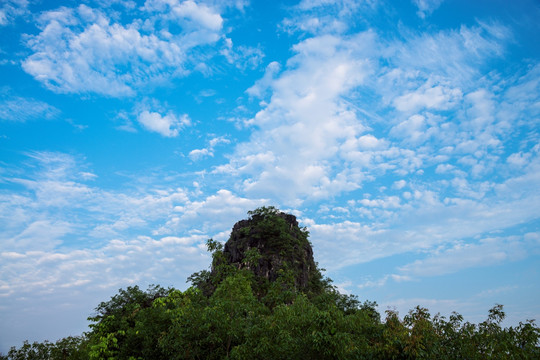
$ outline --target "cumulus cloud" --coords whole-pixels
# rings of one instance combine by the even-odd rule
[[[343,190],[358,187],[353,181],[346,181],[346,175],[334,169],[330,160],[338,154],[340,142],[361,135],[363,126],[352,109],[344,102],[340,101],[340,96],[361,83],[370,70],[369,64],[361,55],[373,40],[373,34],[367,32],[353,39],[344,40],[330,36],[311,38],[294,46],[297,54],[289,60],[288,67],[279,78],[271,79],[278,68],[277,64],[269,64],[264,80],[248,91],[253,95],[263,95],[265,87],[271,89],[270,102],[247,123],[259,129],[253,133],[251,141],[238,146],[230,165],[237,171],[247,176],[242,185],[245,191],[256,196],[279,196],[283,199],[295,199],[307,196],[318,198]],[[368,143],[374,144],[373,139],[364,139]],[[351,52],[356,52],[357,58]]]
[[[41,14],[38,21],[39,35],[27,35],[27,46],[34,52],[21,63],[24,70],[53,91],[64,93],[94,93],[117,97],[134,95],[138,89],[169,78],[183,75],[186,71],[190,50],[196,47],[214,44],[220,37],[223,19],[215,10],[203,4],[198,4],[192,1],[164,1],[157,0],[148,2],[140,9],[139,16],[127,24],[119,23],[100,10],[83,5],[73,8],[64,7]],[[182,24],[181,32],[171,33],[168,25],[173,22]]]
[[[401,179],[402,180],[395,181],[392,186],[395,189],[400,190],[404,188],[407,184],[407,182],[405,180]]]
[[[212,157],[214,155],[212,151],[208,148],[203,148],[205,149],[195,149],[191,151],[190,152],[188,155],[191,160],[196,161],[208,156]]]
[[[273,61],[267,65],[264,76],[260,79],[256,81],[254,85],[247,89],[246,92],[251,96],[262,98],[267,91],[271,85],[275,77],[280,70],[282,66],[277,62]]]
[[[182,126],[189,125],[190,121],[189,117],[185,114],[180,117],[171,112],[162,115],[156,112],[152,112],[145,110],[138,115],[137,119],[141,125],[149,131],[156,132],[166,137],[177,137]]]

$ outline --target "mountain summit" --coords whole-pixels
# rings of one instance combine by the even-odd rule
[[[207,295],[211,294],[221,281],[234,271],[243,270],[253,275],[254,279],[254,291],[259,299],[263,298],[270,292],[304,293],[309,296],[321,293],[327,285],[324,280],[314,260],[312,247],[308,239],[308,231],[304,228],[300,228],[296,216],[279,211],[273,207],[264,207],[248,212],[249,218],[238,222],[233,226],[229,239],[224,245],[209,239],[209,248],[213,253],[212,271],[196,273],[190,279],[192,283],[202,289]]]
[[[288,271],[292,273],[296,289],[302,291],[308,288],[311,280],[321,278],[313,257],[313,251],[309,241],[307,230],[299,228],[295,215],[283,213],[272,207],[264,207],[248,213],[250,218],[236,223],[233,228],[229,239],[226,243],[223,252],[229,264],[233,264],[239,268],[246,268],[252,271],[257,278],[264,278],[271,282],[275,281],[282,273]]]

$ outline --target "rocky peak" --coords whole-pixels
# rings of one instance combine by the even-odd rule
[[[239,268],[246,268],[252,271],[256,277],[274,281],[285,271],[289,271],[294,277],[294,285],[299,290],[304,290],[308,288],[311,278],[321,276],[314,261],[312,247],[307,238],[308,234],[306,230],[299,228],[296,216],[281,212],[271,206],[270,208],[261,208],[249,213],[250,219],[238,221],[234,226],[229,239],[226,243],[223,252],[227,262],[235,265]]]

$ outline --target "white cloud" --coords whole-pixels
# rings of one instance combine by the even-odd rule
[[[401,179],[402,180],[395,181],[392,186],[395,189],[400,190],[404,188],[407,184],[407,182],[405,180]]]
[[[62,243],[62,238],[66,235],[73,231],[71,224],[61,221],[52,222],[51,220],[36,220],[28,225],[27,227],[14,237],[8,240],[11,249],[26,249],[30,248],[36,251],[41,250],[51,250]]]
[[[152,227],[155,222],[165,223],[174,211],[175,207],[188,201],[187,191],[179,188],[168,188],[159,191],[149,189],[142,193],[106,191],[84,182],[93,182],[93,177],[89,178],[80,160],[64,154],[50,153],[34,153],[29,169],[36,169],[23,177],[15,175],[3,174],[2,181],[9,184],[15,184],[25,190],[20,193],[12,193],[5,190],[0,193],[0,220],[3,225],[0,235],[3,239],[3,244],[7,246],[23,245],[32,248],[32,237],[24,235],[30,233],[34,234],[36,226],[49,228],[46,232],[49,236],[35,237],[37,247],[43,238],[44,244],[63,245],[74,242],[85,241],[90,237],[98,242],[109,237],[127,236]]]
[[[361,282],[363,283],[357,285],[358,288],[361,289],[375,287],[382,287],[386,285],[388,280],[390,276],[388,275],[387,275],[379,279],[375,280],[368,279]]]
[[[182,206],[176,207],[166,223],[154,232],[156,234],[170,234],[185,231],[189,228],[189,224],[197,224],[198,229],[206,233],[220,235],[220,238],[216,237],[216,240],[227,241],[229,230],[235,222],[244,217],[248,210],[252,210],[261,206],[268,205],[268,199],[257,199],[240,197],[228,190],[220,189],[214,195],[210,195],[199,201],[188,201]]]
[[[508,155],[507,162],[510,164],[518,168],[520,168],[528,164],[530,160],[531,154],[529,153],[517,152],[519,153],[514,153],[509,156]]]
[[[247,90],[248,95],[261,98],[261,109],[246,125],[256,127],[249,142],[238,145],[230,163],[220,167],[215,171],[245,178],[237,186],[248,194],[267,197],[276,196],[297,205],[305,201],[326,198],[358,189],[364,184],[390,172],[402,176],[423,173],[425,167],[459,160],[477,179],[489,174],[499,161],[493,150],[500,147],[505,122],[493,120],[493,95],[487,90],[469,89],[471,80],[479,75],[479,69],[486,59],[502,54],[509,35],[508,29],[500,25],[479,23],[474,27],[463,27],[431,34],[411,35],[401,42],[386,42],[370,31],[351,36],[337,35],[320,35],[309,38],[293,46],[295,53],[282,70],[278,62],[269,64],[263,77]],[[303,5],[305,12],[328,5],[317,2]],[[363,100],[381,96],[378,108],[366,111],[374,103]],[[450,111],[460,118],[460,122],[447,118]],[[388,62],[388,66],[377,67],[380,59]],[[387,116],[393,108],[398,110],[394,118]],[[436,173],[443,175],[441,166]],[[468,162],[467,154],[473,155]]]
[[[403,81],[396,90],[403,90],[402,86],[410,86],[416,82],[420,85],[429,79],[431,81],[438,80],[451,91],[455,91],[468,84],[471,79],[480,74],[479,67],[488,58],[501,56],[510,37],[510,31],[502,25],[495,24],[488,26],[480,23],[476,26],[470,27],[463,26],[458,30],[449,30],[436,33],[429,33],[425,32],[420,35],[410,35],[405,42],[400,41],[389,44],[385,55],[395,67],[391,67],[385,76],[379,82],[380,87],[387,79],[392,81],[385,90],[391,92],[393,87],[397,85],[396,81]],[[443,89],[433,90],[437,96],[438,90],[444,98]]]
[[[56,118],[61,113],[57,108],[46,103],[35,99],[16,96],[7,96],[0,99],[0,120],[8,121],[23,122],[31,120],[47,120]]]
[[[198,149],[193,150],[188,154],[189,158],[193,161],[197,161],[202,159],[206,157],[214,157],[214,150],[217,145],[222,144],[227,144],[231,142],[226,137],[220,136],[222,137],[217,137],[213,138],[208,142],[209,144],[208,148]]]
[[[201,25],[209,29],[216,31],[221,29],[223,21],[220,15],[215,13],[214,11],[204,4],[199,4],[190,0],[181,2],[177,1],[172,7],[172,13],[179,19],[189,19],[198,25]],[[175,2],[167,2],[169,5]],[[145,4],[151,3],[149,1]]]
[[[418,10],[417,15],[422,18],[426,18],[425,17],[430,15],[441,5],[444,0],[413,0],[413,3],[417,6]]]
[[[28,0],[4,0],[0,8],[0,26],[6,26],[10,24],[16,17],[24,15],[28,13]]]
[[[133,96],[138,89],[185,73],[185,67],[190,60],[187,55],[191,49],[200,46],[210,45],[219,40],[223,21],[220,15],[204,4],[199,5],[192,1],[177,2],[148,1],[141,10],[140,17],[127,24],[116,23],[103,12],[84,5],[74,9],[64,7],[43,13],[38,22],[41,33],[27,36],[27,45],[34,53],[22,62],[23,69],[50,89],[58,92],[77,93],[84,93],[88,92],[111,96]],[[180,23],[183,28],[182,32],[172,33],[167,30],[169,22]]]
[[[393,100],[397,109],[403,112],[415,112],[424,108],[429,109],[446,110],[454,106],[460,99],[462,95],[460,89],[450,89],[440,85],[430,87],[423,86],[414,92],[409,93],[399,96]]]
[[[203,148],[205,149],[195,149],[191,151],[190,152],[188,155],[191,160],[193,161],[197,161],[208,156],[213,157],[213,151],[207,148]]]
[[[540,110],[540,108],[538,104],[540,95],[539,96],[540,80],[540,64],[536,64],[530,67],[527,72],[518,79],[518,81],[509,88],[505,95],[506,99],[516,108],[521,109],[530,107],[530,110],[534,110],[537,115]]]
[[[54,300],[57,295],[76,292],[95,293],[94,302],[79,310],[85,312],[103,299],[103,291],[112,292],[115,288],[132,284],[141,285],[158,282],[165,286],[172,285],[183,288],[186,276],[209,265],[209,257],[205,250],[204,241],[210,237],[225,241],[233,224],[245,216],[247,211],[268,204],[268,200],[242,198],[227,190],[221,190],[197,200],[197,195],[182,189],[164,189],[140,188],[137,192],[123,188],[115,191],[83,184],[88,178],[80,160],[59,153],[34,153],[25,175],[14,178],[7,172],[3,173],[2,182],[16,182],[26,190],[16,194],[5,190],[0,191],[0,240],[0,297],[19,300],[19,307],[32,294],[40,299],[39,304]],[[67,202],[61,200],[51,203],[54,198],[68,198]],[[213,144],[223,140],[212,139]]]
[[[506,238],[486,238],[481,240],[477,243],[459,243],[444,251],[406,265],[398,269],[404,274],[412,276],[437,276],[452,273],[472,267],[479,267],[497,265],[505,262],[521,260],[526,257],[528,252],[540,250],[537,245],[536,249],[532,249],[519,237],[510,237]]]
[[[1,329],[3,339],[23,338],[36,339],[44,334],[33,334],[31,325],[19,327],[20,316],[21,312],[37,312],[32,318],[33,324],[44,323],[47,339],[56,339],[66,336],[66,331],[73,331],[77,334],[87,330],[82,324],[87,324],[86,318],[99,303],[111,296],[121,287],[138,285],[144,288],[149,284],[158,283],[163,287],[173,286],[182,290],[188,285],[184,282],[188,275],[208,266],[210,259],[203,246],[198,246],[206,240],[206,236],[194,234],[190,236],[157,238],[139,237],[128,240],[111,240],[102,246],[78,250],[67,248],[56,250],[35,250],[15,252],[0,252],[0,297],[2,304],[0,311],[3,321],[17,325],[6,328]],[[50,313],[56,314],[61,313],[65,315],[55,319],[48,319]]]
[[[158,133],[166,137],[175,137],[179,134],[179,130],[184,126],[190,124],[190,118],[185,114],[180,117],[171,112],[164,115],[162,115],[156,112],[152,112],[145,110],[138,115],[137,119],[147,130]]]
[[[254,85],[247,89],[246,92],[251,96],[262,98],[265,93],[270,87],[277,74],[281,70],[281,65],[277,62],[273,61],[267,65],[264,76],[260,79],[256,81]]]
[[[288,17],[284,19],[281,25],[282,29],[292,34],[296,32],[303,34],[309,33],[315,35],[345,33],[349,27],[352,19],[358,20],[359,17],[375,8],[378,2],[377,0],[367,0],[363,1],[345,0],[332,1],[322,0],[304,0],[292,9],[295,16]]]
[[[220,144],[229,144],[230,142],[231,141],[224,136],[218,136],[220,137],[215,137],[210,140],[209,143],[210,147],[214,148],[215,147]]]
[[[301,220],[309,227],[311,237],[322,266],[332,271],[345,267],[412,251],[421,251],[432,255],[404,268],[400,275],[417,276],[425,266],[426,273],[441,274],[484,264],[496,265],[529,256],[538,251],[538,234],[524,238],[504,237],[494,238],[490,233],[535,221],[537,204],[540,200],[540,195],[537,190],[540,185],[537,158],[527,168],[525,173],[498,184],[468,182],[457,177],[452,185],[456,187],[455,197],[445,197],[440,193],[424,190],[429,185],[412,183],[408,185],[412,190],[409,196],[402,199],[393,196],[370,199],[349,200],[349,214],[359,214],[358,221],[344,220],[327,223],[308,219]],[[477,242],[478,237],[485,240]]]
[[[355,188],[357,184],[347,179],[347,170],[334,169],[330,159],[340,153],[340,143],[360,135],[364,127],[346,103],[340,100],[340,96],[361,83],[370,70],[369,63],[361,56],[373,40],[373,34],[368,32],[347,40],[326,36],[309,39],[294,46],[297,55],[289,60],[288,67],[279,78],[272,78],[278,68],[277,64],[270,64],[263,80],[247,91],[251,94],[260,96],[266,87],[270,88],[272,93],[270,102],[247,123],[261,130],[254,132],[249,142],[238,146],[230,164],[238,172],[247,176],[241,186],[248,193],[261,197],[275,196],[293,203],[307,196],[313,199],[322,198],[343,190]],[[359,140],[363,144],[370,147],[377,146],[377,140],[371,136]]]
[[[421,115],[413,115],[391,129],[390,134],[405,138],[407,142],[416,143],[424,142],[427,138],[427,131],[426,133],[427,126],[425,117]]]
[[[493,95],[485,89],[479,89],[466,95],[466,99],[470,106],[467,110],[467,116],[469,120],[467,124],[469,129],[475,132],[476,134],[489,132],[491,126],[495,119],[495,103],[493,100]]]
[[[449,164],[440,164],[436,166],[435,172],[438,174],[444,174],[449,172],[455,168],[453,165]]]
[[[366,150],[371,149],[384,148],[386,144],[385,140],[378,139],[374,136],[371,134],[366,134],[368,135],[363,135],[356,139],[357,145],[359,149]]]
[[[238,68],[242,70],[247,68],[254,69],[258,67],[264,57],[263,52],[258,48],[249,47],[245,46],[233,46],[233,41],[229,38],[225,38],[225,46],[221,49],[220,53],[225,57],[230,64],[234,64]]]

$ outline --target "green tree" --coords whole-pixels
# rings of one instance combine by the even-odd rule
[[[155,300],[166,296],[173,290],[154,285],[149,287],[147,291],[143,291],[137,286],[120,289],[118,294],[113,296],[110,301],[100,303],[96,309],[96,315],[88,319],[94,323],[89,326],[92,330],[89,334],[89,359],[103,359],[114,358],[127,359],[131,358],[138,359],[152,358],[157,359],[165,359],[159,351],[154,351],[158,336],[171,325],[166,313],[158,311],[153,305]]]
[[[86,343],[87,339],[83,336],[74,337],[69,337],[58,340],[55,344],[48,341],[41,342],[35,342],[31,344],[26,340],[20,348],[12,347],[6,356],[0,356],[0,359],[13,360],[78,360],[87,359]]]

